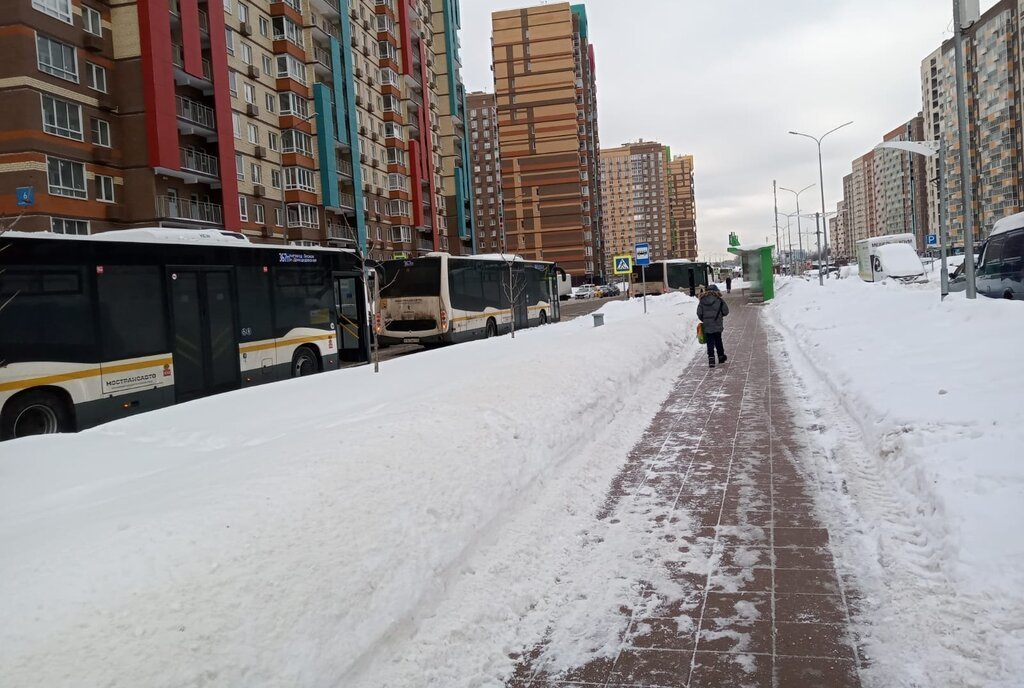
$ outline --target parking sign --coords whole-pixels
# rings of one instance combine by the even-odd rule
[[[650,254],[649,243],[637,243],[635,247],[636,265],[641,266],[646,266],[650,264]]]
[[[937,239],[937,235],[933,234],[928,234],[926,237],[926,245],[935,245],[938,243]]]

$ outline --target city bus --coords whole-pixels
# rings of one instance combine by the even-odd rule
[[[260,245],[235,232],[140,228],[81,237],[42,233],[7,233],[0,235],[0,439],[79,430],[115,419],[225,391],[368,361],[366,300],[360,259],[355,252],[332,248]]]
[[[657,295],[682,290],[695,296],[701,287],[706,287],[711,281],[711,267],[706,263],[693,261],[686,259],[670,259],[668,260],[653,261],[646,268],[644,277],[639,266],[634,266],[631,277],[630,294],[634,296],[644,296],[644,280],[646,280],[646,295]]]
[[[527,261],[518,256],[497,254],[457,257],[440,251],[413,259],[385,261],[382,265],[380,343],[385,344],[412,343],[431,346],[491,337],[517,329],[558,321],[560,317],[556,266],[550,262]]]

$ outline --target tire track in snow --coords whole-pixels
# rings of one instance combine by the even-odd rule
[[[807,432],[808,451],[796,462],[813,475],[821,490],[815,502],[835,536],[837,568],[845,579],[852,578],[866,597],[854,606],[853,618],[861,652],[866,653],[865,679],[876,686],[1020,686],[1020,677],[1005,659],[1013,655],[1007,640],[1021,633],[1022,603],[997,606],[986,596],[965,592],[957,583],[948,563],[955,555],[955,542],[919,475],[906,485],[904,436],[919,429],[901,428],[881,435],[872,449],[871,430],[860,425],[843,396],[799,346],[784,347],[776,335],[775,355],[781,367],[792,371],[791,382],[783,387],[803,416],[795,419]],[[769,321],[788,342],[800,341],[773,314]]]

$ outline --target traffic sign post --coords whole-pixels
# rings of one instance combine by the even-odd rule
[[[650,264],[650,250],[649,243],[636,243],[635,248],[636,264],[641,267],[642,282],[643,288],[643,301],[644,313],[647,314],[646,295],[646,277],[645,270],[646,266]]]

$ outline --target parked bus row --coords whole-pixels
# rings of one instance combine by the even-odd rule
[[[703,288],[708,286],[712,280],[712,268],[708,263],[691,261],[686,259],[667,259],[653,262],[644,268],[634,265],[631,277],[630,296],[659,295],[677,291],[683,291],[695,296]]]
[[[384,263],[381,270],[367,270],[358,254],[350,250],[254,244],[235,232],[139,228],[81,237],[38,233],[5,232],[0,239],[0,439],[79,430],[130,415],[221,392],[368,362],[370,355],[370,301],[366,281],[376,278],[382,287],[380,342],[452,343],[491,336],[560,319],[557,275],[565,273],[551,263],[528,262],[512,256],[451,257],[444,254]]]

